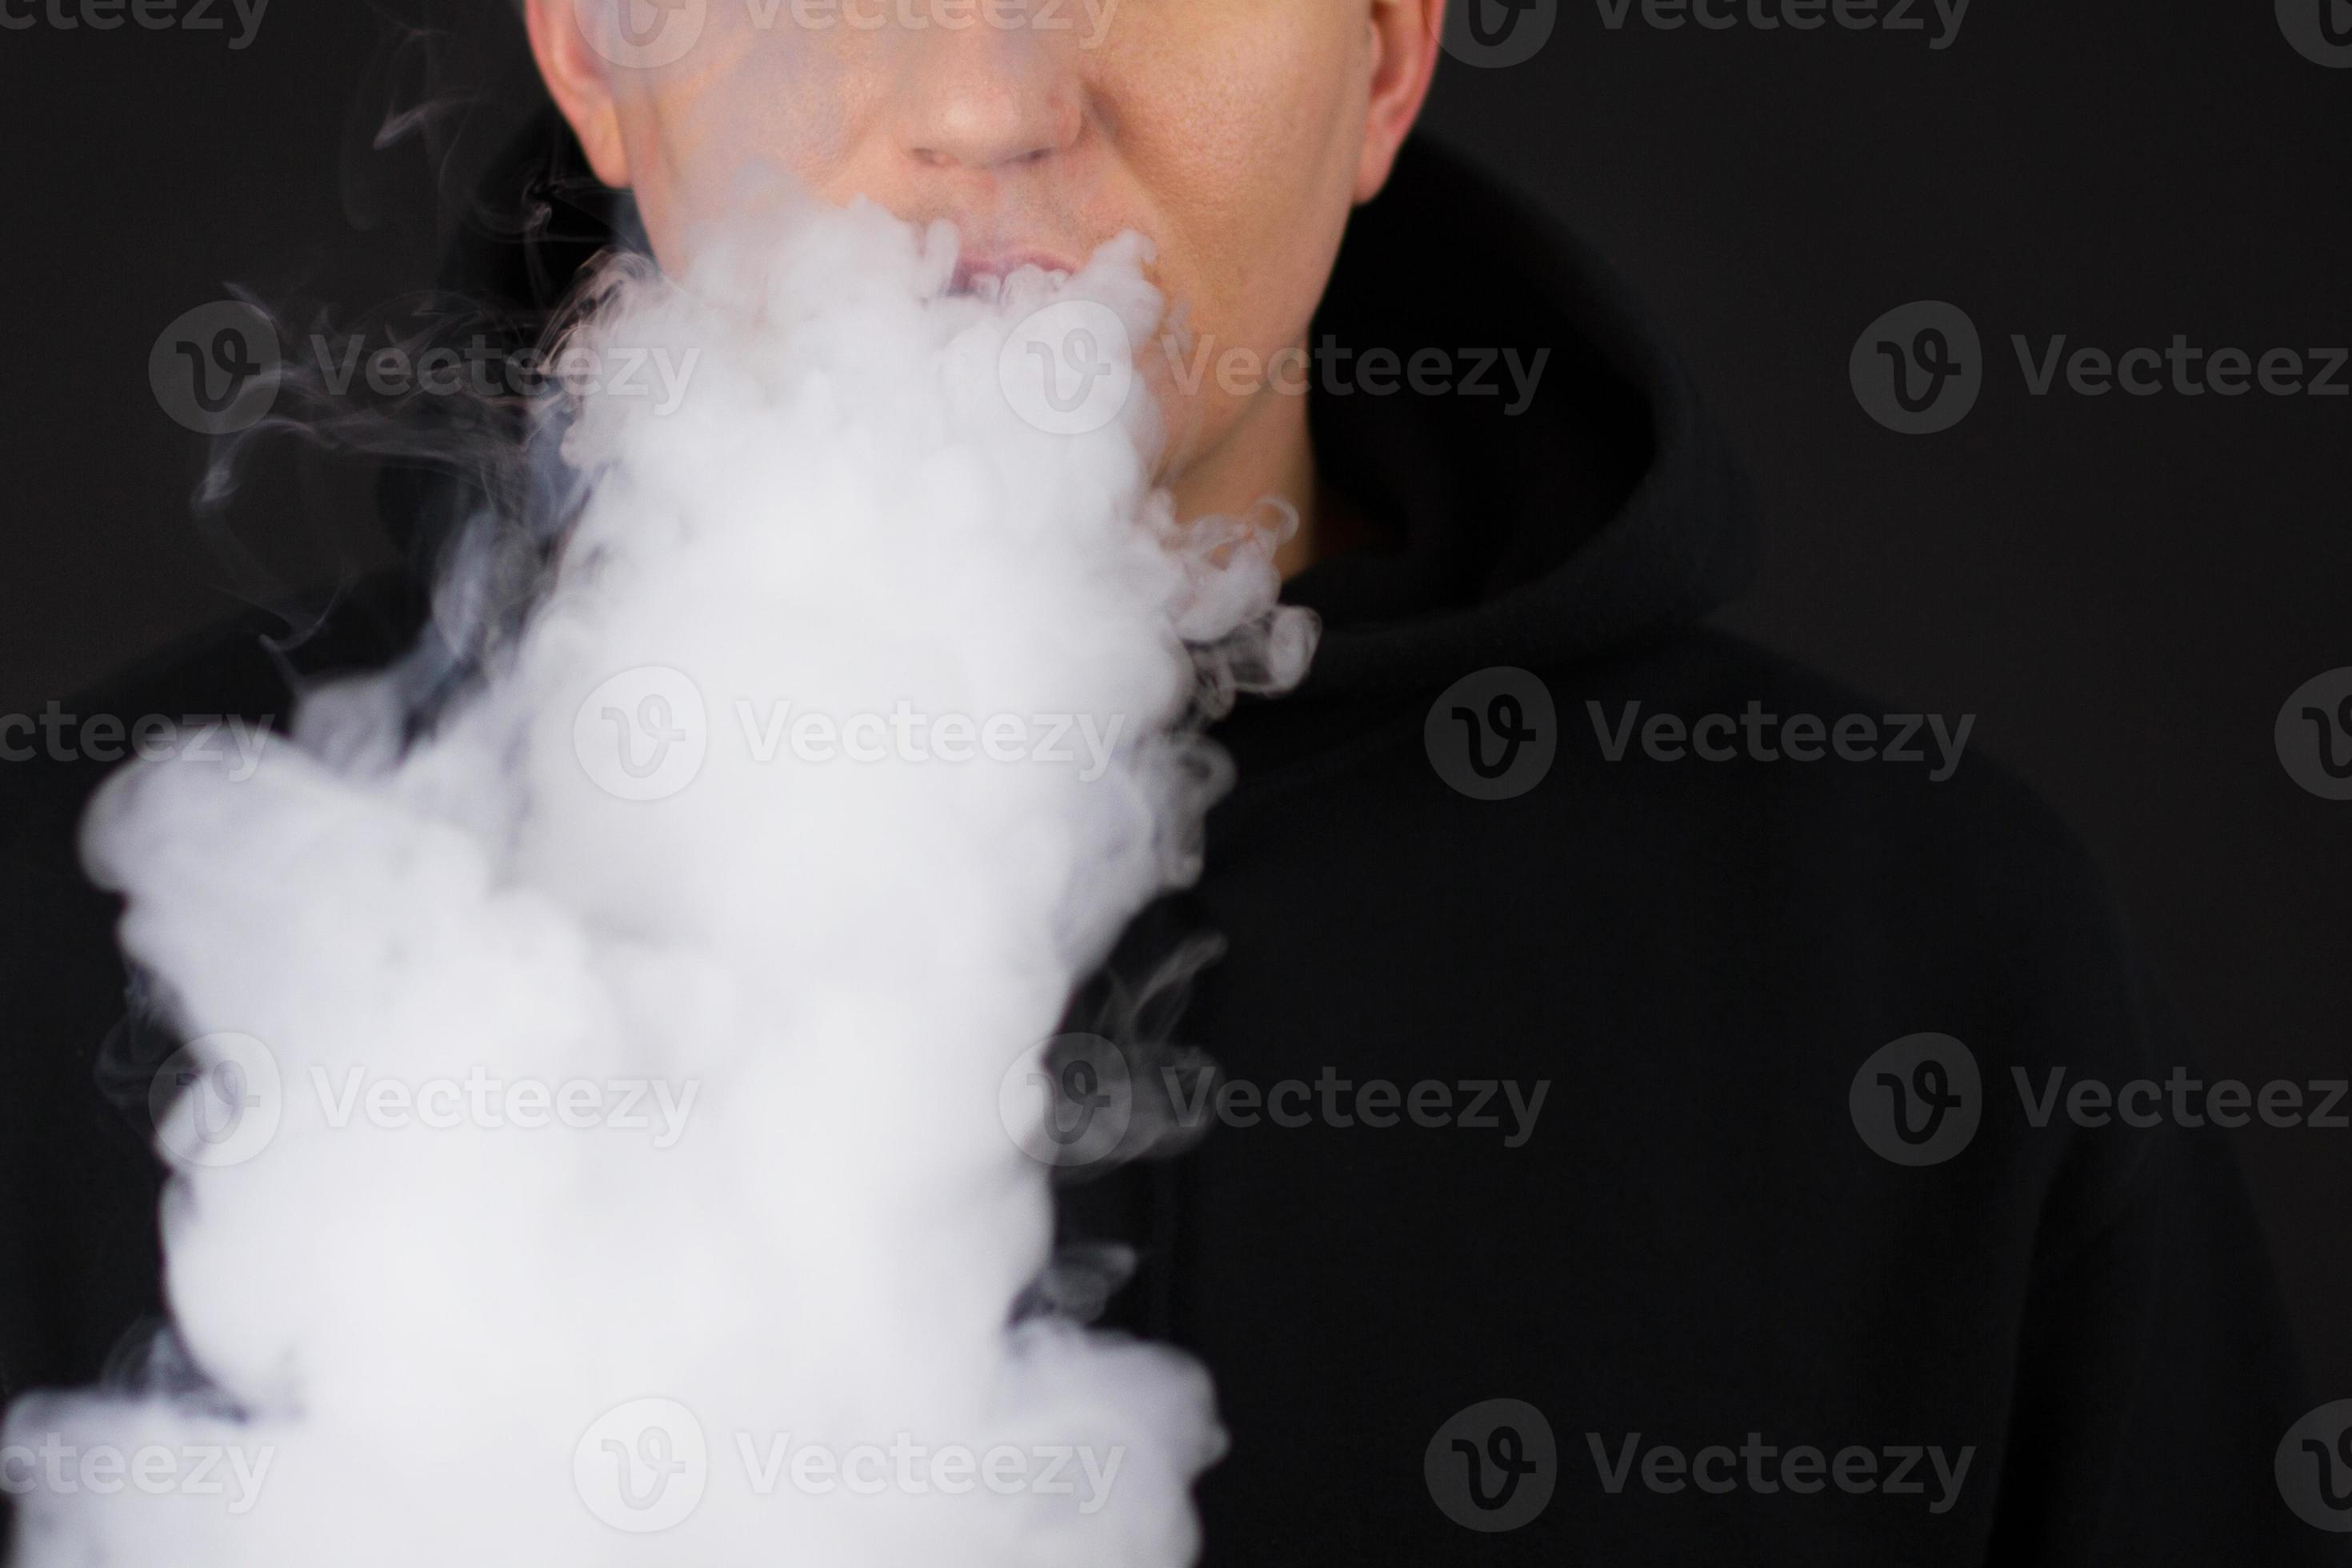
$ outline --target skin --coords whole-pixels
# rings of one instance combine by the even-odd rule
[[[682,27],[696,0],[525,0],[530,39],[542,75],[603,181],[633,192],[656,259],[675,272],[741,185],[746,166],[778,166],[835,204],[866,195],[909,222],[953,221],[968,269],[997,274],[1024,261],[1075,268],[1101,243],[1132,228],[1155,243],[1154,279],[1171,301],[1170,335],[1140,351],[1143,374],[1170,416],[1171,439],[1161,474],[1183,516],[1227,513],[1286,521],[1266,498],[1288,503],[1301,525],[1276,556],[1286,574],[1342,542],[1346,524],[1319,497],[1302,388],[1308,325],[1328,283],[1349,213],[1379,192],[1427,95],[1446,0],[705,0],[698,29],[662,34],[674,10]],[[635,34],[611,32],[614,5],[637,6]]]

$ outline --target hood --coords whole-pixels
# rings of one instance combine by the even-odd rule
[[[1320,369],[1310,417],[1323,481],[1368,525],[1369,540],[1292,578],[1286,596],[1323,615],[1326,633],[1302,698],[1439,683],[1487,665],[1558,666],[1686,626],[1738,595],[1754,571],[1755,536],[1730,451],[1663,338],[1621,281],[1596,255],[1458,155],[1418,137],[1406,147],[1385,193],[1355,215],[1314,334],[1316,351],[1445,352],[1460,376],[1497,387],[1496,395],[1336,392]],[[1541,365],[1525,408],[1508,364]]]

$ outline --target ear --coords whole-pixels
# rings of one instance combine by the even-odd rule
[[[552,99],[573,129],[597,177],[617,190],[632,184],[611,79],[611,67],[587,38],[579,12],[582,5],[595,0],[526,0],[526,22],[533,55]]]
[[[1415,122],[1425,101],[1439,55],[1447,0],[1372,0],[1370,18],[1371,79],[1366,133],[1354,196],[1359,205],[1376,196],[1389,177],[1399,148]]]

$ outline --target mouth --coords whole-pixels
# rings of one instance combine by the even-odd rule
[[[1002,297],[1009,282],[1016,279],[1037,282],[1049,289],[1059,289],[1078,268],[1078,263],[1063,255],[1043,250],[1020,250],[967,255],[959,260],[950,288],[950,294],[975,297],[993,301]]]

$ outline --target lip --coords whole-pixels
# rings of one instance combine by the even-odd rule
[[[960,258],[950,289],[958,295],[975,292],[983,279],[992,279],[998,283],[1028,267],[1048,273],[1074,274],[1081,265],[1065,255],[1041,249],[1021,249],[971,254]]]

